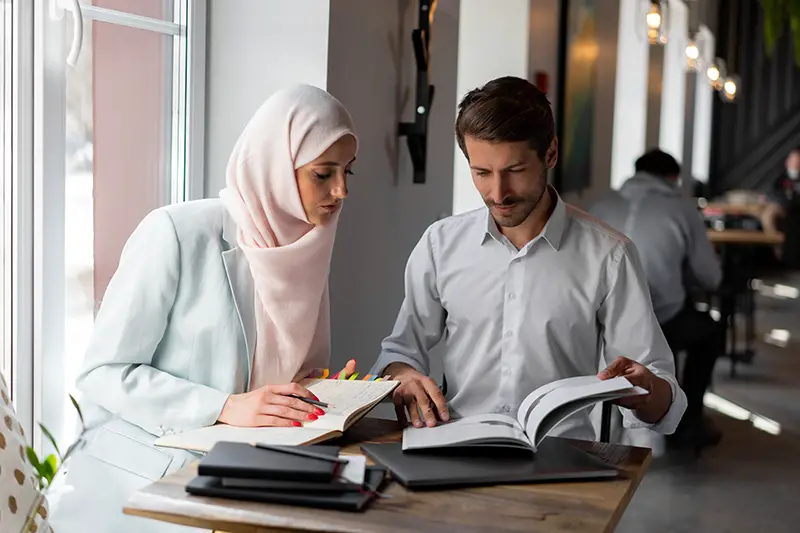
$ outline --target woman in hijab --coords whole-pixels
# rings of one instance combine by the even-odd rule
[[[86,447],[70,460],[62,494],[51,496],[51,524],[58,533],[89,532],[187,531],[183,528],[122,515],[123,505],[132,492],[198,458],[190,452],[154,447],[156,438],[221,422],[239,426],[298,426],[325,414],[319,409],[288,395],[314,396],[296,382],[314,369],[327,366],[330,354],[328,279],[337,221],[358,146],[350,115],[334,97],[319,88],[301,85],[276,93],[257,111],[236,144],[227,167],[227,185],[218,198],[172,205],[151,212],[130,237],[95,321],[95,329],[78,382],[89,432]],[[354,360],[342,371],[353,372]]]

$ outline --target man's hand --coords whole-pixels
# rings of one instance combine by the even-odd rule
[[[425,425],[431,427],[435,426],[438,420],[449,421],[449,414],[445,399],[435,381],[405,363],[394,363],[386,367],[383,373],[390,376],[390,379],[400,381],[400,385],[393,391],[393,400],[398,421],[404,426],[408,424],[409,417],[413,426],[419,428]],[[406,408],[408,412],[408,419],[406,415]]]
[[[649,395],[635,396],[621,399],[617,402],[623,407],[634,410],[638,418],[646,423],[656,423],[667,413],[672,402],[672,392],[669,383],[653,374],[648,368],[641,364],[625,357],[617,357],[608,367],[600,372],[597,376],[602,380],[610,379],[614,377],[622,376],[628,379],[633,385],[641,387],[648,391]]]

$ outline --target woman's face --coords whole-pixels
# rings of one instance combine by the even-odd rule
[[[355,159],[356,149],[356,139],[349,134],[342,137],[317,158],[309,163],[295,170],[299,192],[305,213],[309,222],[315,225],[324,224],[341,206],[341,202],[348,195],[347,184],[347,176],[352,174],[351,167]]]

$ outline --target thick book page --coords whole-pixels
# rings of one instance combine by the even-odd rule
[[[529,394],[521,404],[517,412],[517,420],[521,428],[525,428],[528,419],[533,408],[535,408],[545,395],[557,389],[567,387],[577,387],[594,384],[601,380],[595,376],[579,376],[553,381],[541,386]]]
[[[648,394],[645,389],[634,387],[625,377],[618,377],[607,380],[601,380],[593,375],[559,381],[549,384],[549,392],[542,394],[537,390],[522,403],[518,412],[519,420],[534,447],[560,422],[575,412],[599,402],[616,399],[633,395]]]
[[[332,429],[343,431],[348,428],[352,418],[361,412],[374,406],[395,389],[400,382],[394,381],[368,381],[321,379],[310,379],[299,382],[323,402],[328,403],[333,407],[323,409],[326,413],[316,421],[304,423],[304,428],[323,429]]]
[[[426,427],[420,428],[409,427],[404,430],[402,446],[404,450],[408,450],[457,446],[492,445],[531,448],[532,445],[522,429],[514,419],[508,416],[500,414],[489,414],[462,418],[430,428]]]
[[[216,425],[160,438],[154,443],[158,446],[183,449],[200,452],[208,452],[218,442],[226,441],[227,442],[260,443],[278,445],[297,445],[310,444],[338,436],[340,432],[321,428],[311,429],[307,428],[281,427],[246,428],[222,424]]]

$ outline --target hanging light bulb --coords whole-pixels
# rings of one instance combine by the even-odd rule
[[[641,27],[645,32],[648,43],[652,45],[664,45],[667,41],[668,4],[666,0],[639,0],[640,12],[644,17],[644,23]]]
[[[726,73],[724,61],[717,57],[714,62],[709,65],[706,69],[706,76],[711,87],[718,91],[722,90],[726,77]]]
[[[687,68],[692,71],[694,71],[698,69],[700,58],[700,50],[698,44],[695,40],[690,40],[686,46],[685,51],[687,62]]]
[[[646,21],[649,29],[651,30],[658,31],[661,26],[662,22],[662,18],[659,3],[651,3],[651,4],[646,16]]]
[[[720,98],[726,102],[734,102],[739,93],[740,83],[739,76],[733,75],[725,77],[722,81],[722,88],[720,91]]]

